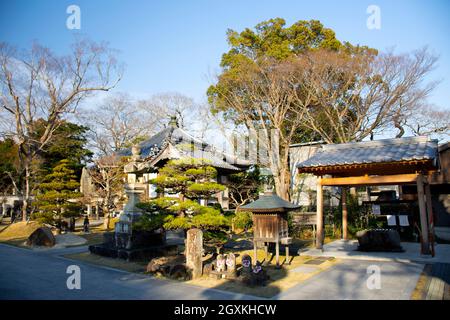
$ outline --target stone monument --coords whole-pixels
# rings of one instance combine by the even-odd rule
[[[203,263],[202,259],[203,253],[203,232],[199,229],[191,229],[187,231],[186,250],[186,265],[192,276],[192,280],[198,278],[202,276]]]
[[[132,225],[142,214],[142,210],[135,206],[140,202],[140,195],[145,192],[145,188],[144,184],[140,183],[137,178],[137,172],[142,162],[140,155],[140,146],[132,146],[132,155],[131,160],[124,168],[124,170],[127,175],[127,182],[125,185],[125,191],[128,200],[124,208],[124,210],[115,226],[115,241],[118,248],[130,249],[133,247],[132,238]]]
[[[132,148],[132,154],[130,162],[124,166],[124,171],[127,175],[127,180],[125,186],[125,190],[128,200],[124,208],[124,212],[120,215],[119,220],[115,225],[115,231],[113,234],[109,233],[104,233],[105,243],[98,245],[90,245],[89,252],[103,256],[123,258],[127,260],[144,260],[155,257],[165,255],[176,250],[176,245],[165,245],[165,233],[163,230],[157,231],[133,231],[133,223],[137,221],[144,212],[135,206],[140,202],[140,197],[146,190],[144,182],[139,175],[149,170],[148,165],[141,157],[139,145]]]

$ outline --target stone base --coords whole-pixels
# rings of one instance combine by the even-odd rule
[[[93,254],[95,254],[106,257],[124,259],[128,261],[147,261],[152,258],[164,256],[177,254],[177,245],[164,245],[142,248],[129,249],[125,249],[117,248],[108,243],[104,243],[102,244],[89,246],[89,251]]]
[[[124,233],[115,231],[113,240],[111,236],[105,237],[105,242],[109,242],[114,241],[115,245],[119,248],[128,250],[148,247],[161,245],[165,244],[166,238],[165,232],[158,233],[154,232],[140,231],[136,231],[132,233]]]
[[[177,253],[177,245],[166,245],[165,240],[165,233],[145,232],[136,232],[132,234],[126,233],[110,232],[103,235],[104,243],[97,245],[93,245],[89,246],[89,251],[94,254],[107,257],[124,259],[128,261],[145,261],[160,256]]]

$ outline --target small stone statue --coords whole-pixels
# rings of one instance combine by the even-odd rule
[[[239,275],[238,280],[247,285],[251,284],[252,272],[252,260],[250,256],[246,254],[244,256],[243,254],[241,261],[242,263],[242,267]]]
[[[216,271],[220,272],[224,272],[226,269],[226,257],[221,254],[220,253],[217,257],[216,262]]]
[[[263,269],[260,262],[258,261],[257,261],[254,266],[250,284],[253,285],[264,285],[268,277],[265,270],[263,270]]]
[[[242,263],[243,269],[249,270],[250,268],[251,270],[252,264],[252,260],[250,256],[246,254],[244,255],[243,255],[242,259]]]
[[[252,266],[252,261],[250,255],[243,255],[242,260],[242,268],[239,275],[238,280],[247,285],[251,286],[260,285],[264,285],[268,277],[265,271],[262,267],[260,262],[256,261],[254,266]]]
[[[258,274],[258,273],[262,272],[262,267],[260,262],[258,260],[254,266],[253,266],[252,270],[254,274]]]
[[[230,273],[234,273],[236,270],[236,258],[234,254],[233,253],[229,253],[228,255],[227,253],[226,260],[227,272]]]

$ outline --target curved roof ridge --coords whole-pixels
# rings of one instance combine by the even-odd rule
[[[356,148],[363,147],[367,148],[376,147],[383,147],[391,145],[396,145],[416,143],[435,142],[437,143],[437,140],[433,140],[427,136],[414,136],[410,137],[406,137],[390,139],[384,139],[369,141],[351,142],[347,143],[335,144],[326,144],[322,145],[323,150],[330,150],[337,149]]]

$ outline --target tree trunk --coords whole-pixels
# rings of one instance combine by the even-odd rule
[[[278,176],[274,176],[275,188],[277,195],[284,199],[285,200],[290,201],[290,196],[289,192],[290,184],[290,173],[288,169],[284,167],[280,169],[280,172]]]
[[[110,228],[110,213],[106,211],[105,210],[104,221],[104,228],[107,230],[111,229]]]
[[[22,217],[22,221],[27,221],[27,215],[30,199],[30,179],[31,175],[30,170],[30,166],[28,160],[29,159],[26,159],[25,164],[25,189],[23,195]]]

